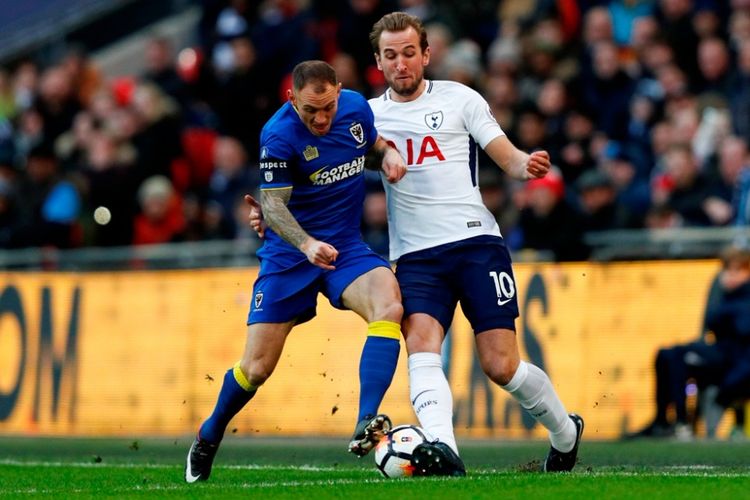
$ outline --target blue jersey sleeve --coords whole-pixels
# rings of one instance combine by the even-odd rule
[[[290,187],[293,183],[292,180],[293,176],[292,169],[296,160],[293,148],[284,140],[275,133],[262,133],[261,137],[260,160],[259,164],[261,176],[260,189],[274,189]]]

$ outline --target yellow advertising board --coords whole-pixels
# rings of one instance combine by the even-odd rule
[[[181,435],[193,433],[212,408],[225,372],[238,359],[245,341],[245,322],[256,269],[102,273],[0,273],[0,433],[36,435]],[[719,267],[716,261],[685,262],[546,264],[519,264],[515,266],[521,318],[516,322],[522,355],[547,371],[567,408],[586,417],[588,438],[615,438],[648,422],[653,413],[653,359],[659,347],[697,338],[709,285]],[[358,393],[358,363],[367,325],[353,313],[334,310],[321,295],[316,319],[294,329],[274,375],[229,427],[238,434],[349,435],[355,422]],[[446,345],[445,360],[454,394],[456,428],[458,436],[544,437],[546,433],[523,414],[516,403],[484,377],[473,355],[473,332],[458,310]],[[381,409],[397,423],[416,422],[408,397],[406,356],[403,348],[397,374]]]

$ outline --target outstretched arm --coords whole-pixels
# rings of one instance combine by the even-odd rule
[[[333,246],[312,237],[302,228],[286,206],[291,196],[292,187],[279,189],[266,189],[261,191],[261,203],[263,211],[263,217],[270,228],[283,239],[304,253],[311,263],[323,269],[332,270],[336,268],[330,264],[336,260],[338,252]]]
[[[497,137],[488,143],[484,150],[496,164],[512,177],[519,180],[527,180],[535,178],[543,178],[549,170],[551,165],[549,155],[546,151],[536,151],[530,154],[525,153],[514,146],[505,135]]]

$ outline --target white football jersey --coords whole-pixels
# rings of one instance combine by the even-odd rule
[[[505,134],[494,118],[487,103],[481,95],[463,84],[449,81],[426,81],[425,91],[418,98],[410,102],[396,102],[390,99],[390,90],[369,102],[375,116],[375,124],[379,134],[397,148],[407,163],[408,171],[401,180],[393,184],[383,181],[387,198],[390,247],[390,259],[395,260],[404,254],[480,235],[500,235],[500,230],[494,217],[483,204],[478,186],[477,145],[484,148],[492,139]]]

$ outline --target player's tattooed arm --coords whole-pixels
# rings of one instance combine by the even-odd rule
[[[302,228],[287,207],[292,193],[292,187],[281,189],[266,189],[261,191],[261,206],[264,220],[273,231],[286,241],[304,253],[310,263],[327,270],[336,269],[331,263],[337,259],[338,252],[333,246],[312,237]]]
[[[310,237],[299,224],[287,207],[289,201],[292,193],[292,187],[283,189],[261,190],[261,204],[263,212],[263,217],[270,228],[286,241],[299,249],[303,242]]]

